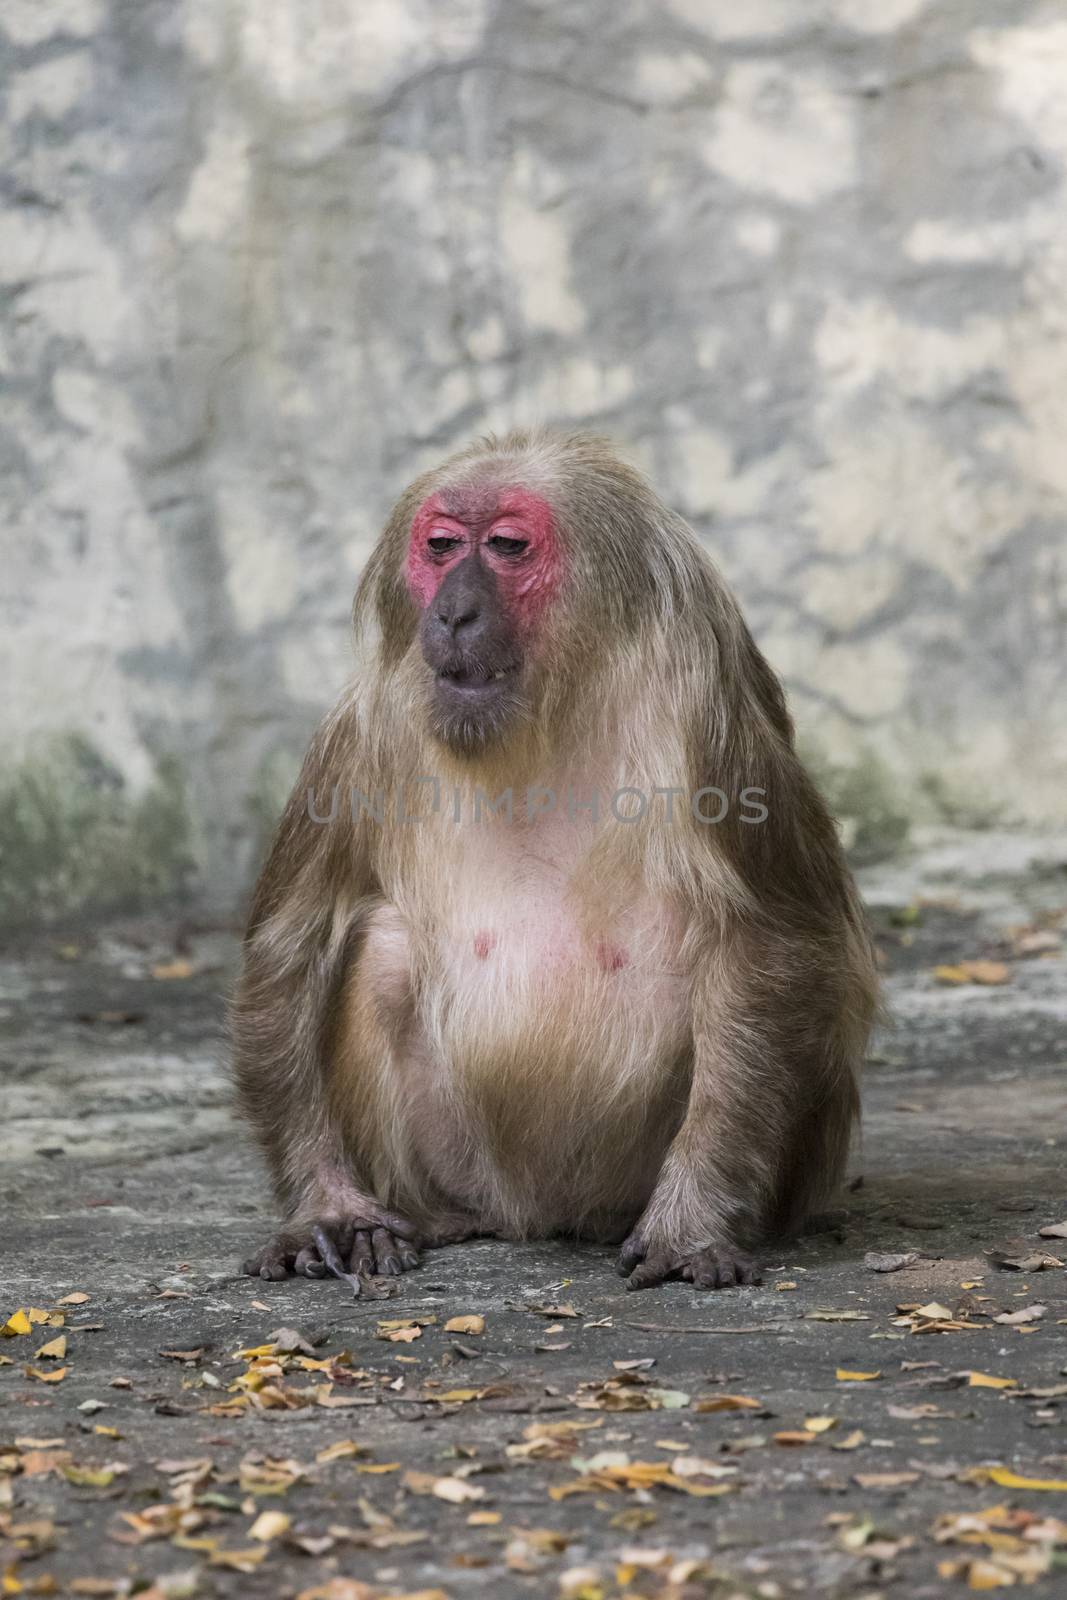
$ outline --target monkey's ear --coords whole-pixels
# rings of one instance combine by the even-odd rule
[[[407,651],[416,630],[417,614],[401,572],[404,542],[402,529],[399,537],[392,521],[386,528],[364,568],[353,603],[353,623],[358,636],[364,636],[375,622],[379,632],[382,663],[387,667],[395,665]]]

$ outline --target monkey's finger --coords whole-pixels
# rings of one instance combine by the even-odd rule
[[[371,1232],[357,1229],[349,1258],[349,1272],[362,1275],[372,1275],[375,1270],[375,1262]]]
[[[289,1274],[290,1253],[282,1241],[276,1241],[245,1264],[244,1270],[251,1275],[256,1276],[267,1281],[279,1281],[285,1279]]]
[[[414,1224],[400,1215],[391,1213],[383,1213],[379,1225],[393,1234],[405,1239],[411,1239],[415,1237],[417,1230]]]
[[[411,1270],[420,1266],[420,1258],[419,1251],[405,1240],[400,1239],[396,1241],[397,1249],[401,1262],[402,1270]]]
[[[635,1235],[631,1234],[622,1244],[617,1262],[617,1270],[620,1276],[628,1276],[644,1255],[644,1248]]]
[[[716,1257],[706,1252],[701,1252],[689,1261],[682,1269],[682,1276],[698,1289],[711,1290],[732,1286],[735,1282],[730,1265],[719,1262]]]
[[[322,1226],[316,1224],[312,1229],[312,1238],[319,1255],[329,1272],[339,1277],[347,1277],[348,1270],[333,1240]]]
[[[359,1297],[364,1289],[360,1276],[349,1272],[333,1241],[320,1224],[312,1227],[312,1236],[321,1258],[329,1272],[349,1283],[352,1288],[354,1296]]]
[[[671,1267],[668,1259],[661,1256],[655,1256],[644,1259],[628,1276],[626,1286],[627,1290],[638,1290],[658,1286],[663,1283]]]
[[[371,1235],[371,1241],[377,1273],[394,1276],[401,1274],[403,1269],[393,1236],[386,1228],[376,1228]]]
[[[327,1269],[318,1252],[314,1246],[307,1246],[300,1250],[296,1257],[294,1265],[294,1273],[298,1276],[305,1276],[315,1278],[325,1277]]]

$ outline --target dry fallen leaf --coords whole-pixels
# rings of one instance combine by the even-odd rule
[[[366,1449],[350,1439],[342,1439],[318,1451],[315,1458],[317,1462],[325,1464],[340,1459],[355,1457],[366,1453]]]
[[[35,1354],[35,1359],[63,1359],[67,1352],[67,1340],[65,1335],[61,1334],[40,1347]]]
[[[405,1487],[415,1494],[432,1496],[451,1503],[459,1503],[483,1499],[486,1491],[462,1478],[451,1476],[441,1476],[415,1471],[407,1471],[402,1481]]]
[[[1018,1326],[1038,1321],[1046,1315],[1047,1307],[1042,1304],[1033,1304],[1014,1311],[1001,1313],[993,1317],[993,1321],[998,1324],[1010,1326]]]
[[[177,958],[170,961],[157,963],[151,967],[151,976],[158,980],[177,980],[186,979],[192,976],[194,972],[194,967],[192,962],[185,958]]]
[[[764,1402],[749,1396],[737,1394],[715,1394],[696,1398],[691,1409],[704,1414],[742,1410],[765,1410]]]
[[[901,1311],[907,1309],[915,1316],[926,1320],[943,1321],[953,1321],[953,1312],[938,1302],[932,1301],[926,1304],[912,1308],[899,1307]]]
[[[973,1469],[965,1475],[969,1480],[980,1481],[990,1481],[1003,1488],[1067,1493],[1067,1480],[1058,1479],[1032,1478],[1018,1474],[1010,1469],[1001,1467]]]
[[[881,1371],[864,1372],[841,1368],[837,1368],[835,1375],[838,1382],[865,1382],[877,1380],[882,1377]]]
[[[312,1586],[299,1592],[296,1600],[378,1600],[381,1592],[379,1588],[368,1585],[358,1580],[341,1577],[332,1577],[322,1584]]]
[[[976,1387],[984,1387],[996,1389],[1004,1389],[1017,1387],[1017,1380],[1010,1378],[1005,1378],[974,1371],[970,1371],[968,1375],[969,1386]]]
[[[979,959],[961,961],[953,965],[942,965],[934,968],[934,976],[938,982],[949,984],[965,984],[970,983],[988,986],[1002,985],[1011,981],[1012,975],[1011,969],[1003,962]]]
[[[984,1251],[995,1267],[1002,1270],[1026,1273],[1062,1268],[1064,1261],[1045,1251],[1034,1248],[1025,1238],[1007,1240]]]
[[[73,1305],[82,1305],[88,1302],[91,1298],[89,1294],[81,1291],[77,1291],[71,1293],[57,1301],[58,1306]]]
[[[480,1315],[473,1314],[471,1315],[461,1315],[450,1318],[444,1325],[444,1332],[468,1335],[479,1335],[485,1332],[485,1318]]]
[[[58,1368],[47,1372],[27,1364],[23,1369],[25,1375],[45,1383],[60,1383],[66,1378],[69,1368],[65,1367]]]
[[[208,1565],[222,1567],[244,1573],[253,1573],[264,1559],[267,1553],[265,1545],[261,1545],[257,1548],[238,1550],[211,1550],[208,1559]]]
[[[248,1531],[249,1537],[262,1542],[269,1542],[287,1532],[293,1523],[291,1517],[278,1511],[263,1511],[256,1517]]]

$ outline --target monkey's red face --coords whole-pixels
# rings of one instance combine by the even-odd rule
[[[406,566],[406,585],[421,613],[419,636],[423,657],[433,673],[432,727],[435,734],[457,750],[471,754],[500,739],[526,708],[530,674],[543,621],[560,585],[561,557],[552,511],[545,500],[527,489],[493,487],[446,490],[433,495],[421,505],[413,520]]]

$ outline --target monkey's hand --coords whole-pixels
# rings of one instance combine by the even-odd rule
[[[295,1219],[243,1265],[243,1273],[269,1280],[281,1280],[292,1274],[318,1279],[331,1273],[353,1283],[354,1289],[363,1277],[374,1274],[395,1275],[419,1266],[419,1254],[413,1243],[416,1227],[401,1216],[369,1207],[366,1214]]]
[[[637,1290],[660,1285],[670,1278],[681,1278],[701,1289],[716,1289],[758,1283],[762,1280],[758,1266],[752,1259],[727,1243],[691,1250],[677,1249],[656,1238],[654,1229],[646,1235],[640,1222],[621,1246],[617,1269],[620,1275],[627,1277],[627,1290]]]

